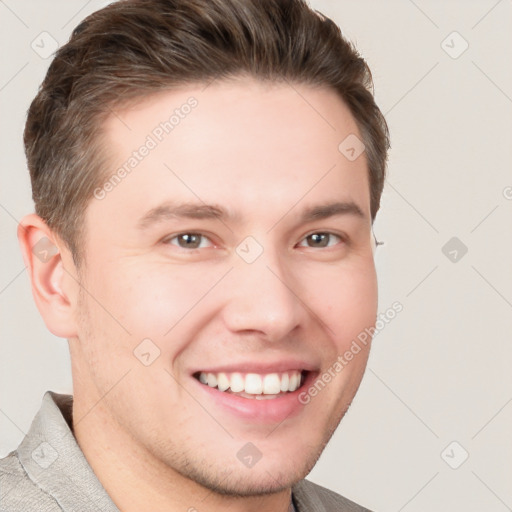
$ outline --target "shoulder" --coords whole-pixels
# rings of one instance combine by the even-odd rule
[[[1,512],[25,512],[29,510],[37,510],[47,512],[61,512],[61,509],[53,498],[38,487],[29,477],[25,471],[17,455],[17,451],[13,451],[5,457],[0,459],[0,489],[2,489],[2,498],[0,506]]]
[[[333,511],[340,512],[372,512],[367,509],[340,495],[328,489],[307,480],[302,480],[293,487],[293,497],[297,507],[297,512],[329,512]]]

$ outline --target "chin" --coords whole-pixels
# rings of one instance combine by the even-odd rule
[[[311,461],[303,461],[301,465],[288,463],[289,464],[265,464],[261,461],[251,468],[246,468],[241,465],[232,465],[227,469],[222,469],[213,465],[209,467],[197,467],[192,463],[185,466],[186,470],[179,471],[182,475],[216,494],[235,497],[254,497],[278,493],[290,488],[307,475],[314,465],[318,457]]]

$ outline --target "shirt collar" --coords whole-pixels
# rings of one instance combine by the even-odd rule
[[[65,512],[79,510],[85,512],[120,512],[97,478],[82,452],[70,428],[72,421],[72,396],[48,391],[44,395],[41,407],[34,419],[28,433],[18,448],[19,459],[30,479],[54,498]]]

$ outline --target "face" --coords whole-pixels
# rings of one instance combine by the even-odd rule
[[[270,85],[243,79],[160,93],[112,116],[105,124],[105,141],[113,163],[102,188],[97,190],[86,212],[86,266],[81,275],[83,288],[76,310],[78,336],[71,344],[76,403],[85,409],[97,404],[95,411],[130,439],[134,450],[150,465],[168,468],[209,488],[240,495],[267,493],[288,487],[308,474],[352,400],[367,363],[368,343],[348,360],[343,356],[360,333],[375,323],[377,290],[373,258],[368,172],[364,154],[351,162],[337,148],[349,134],[360,134],[348,109],[333,91],[301,85]]]

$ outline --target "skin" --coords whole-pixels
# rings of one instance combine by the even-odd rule
[[[103,200],[91,199],[85,218],[85,266],[79,273],[65,244],[34,213],[23,218],[18,232],[25,261],[30,270],[34,298],[50,332],[68,339],[71,355],[74,392],[73,427],[77,442],[108,493],[121,510],[181,511],[186,510],[287,511],[292,485],[308,474],[355,396],[367,363],[368,345],[308,404],[279,424],[259,419],[250,422],[224,410],[199,388],[191,371],[248,361],[266,363],[296,359],[306,361],[321,375],[366,327],[374,326],[377,309],[377,287],[373,256],[368,175],[365,154],[351,162],[338,151],[338,144],[351,133],[360,135],[351,113],[334,91],[304,85],[266,84],[247,78],[161,92],[112,115],[102,127],[112,162],[109,177],[168,115],[193,95],[199,103]],[[171,217],[140,231],[138,221],[149,210],[169,200],[220,205],[237,216],[221,220]],[[341,201],[356,203],[363,215],[346,213],[303,223],[300,218],[306,208]],[[147,367],[134,356],[133,350],[147,337],[160,349],[161,354]],[[247,236],[252,236],[264,250],[253,263],[246,263],[235,250]],[[45,235],[55,244],[57,253],[46,263],[34,257],[31,248]],[[249,469],[235,455],[249,441],[263,454],[258,463]],[[179,233],[205,233],[199,248],[179,247]],[[326,246],[318,246],[307,236],[313,233],[333,233]]]

